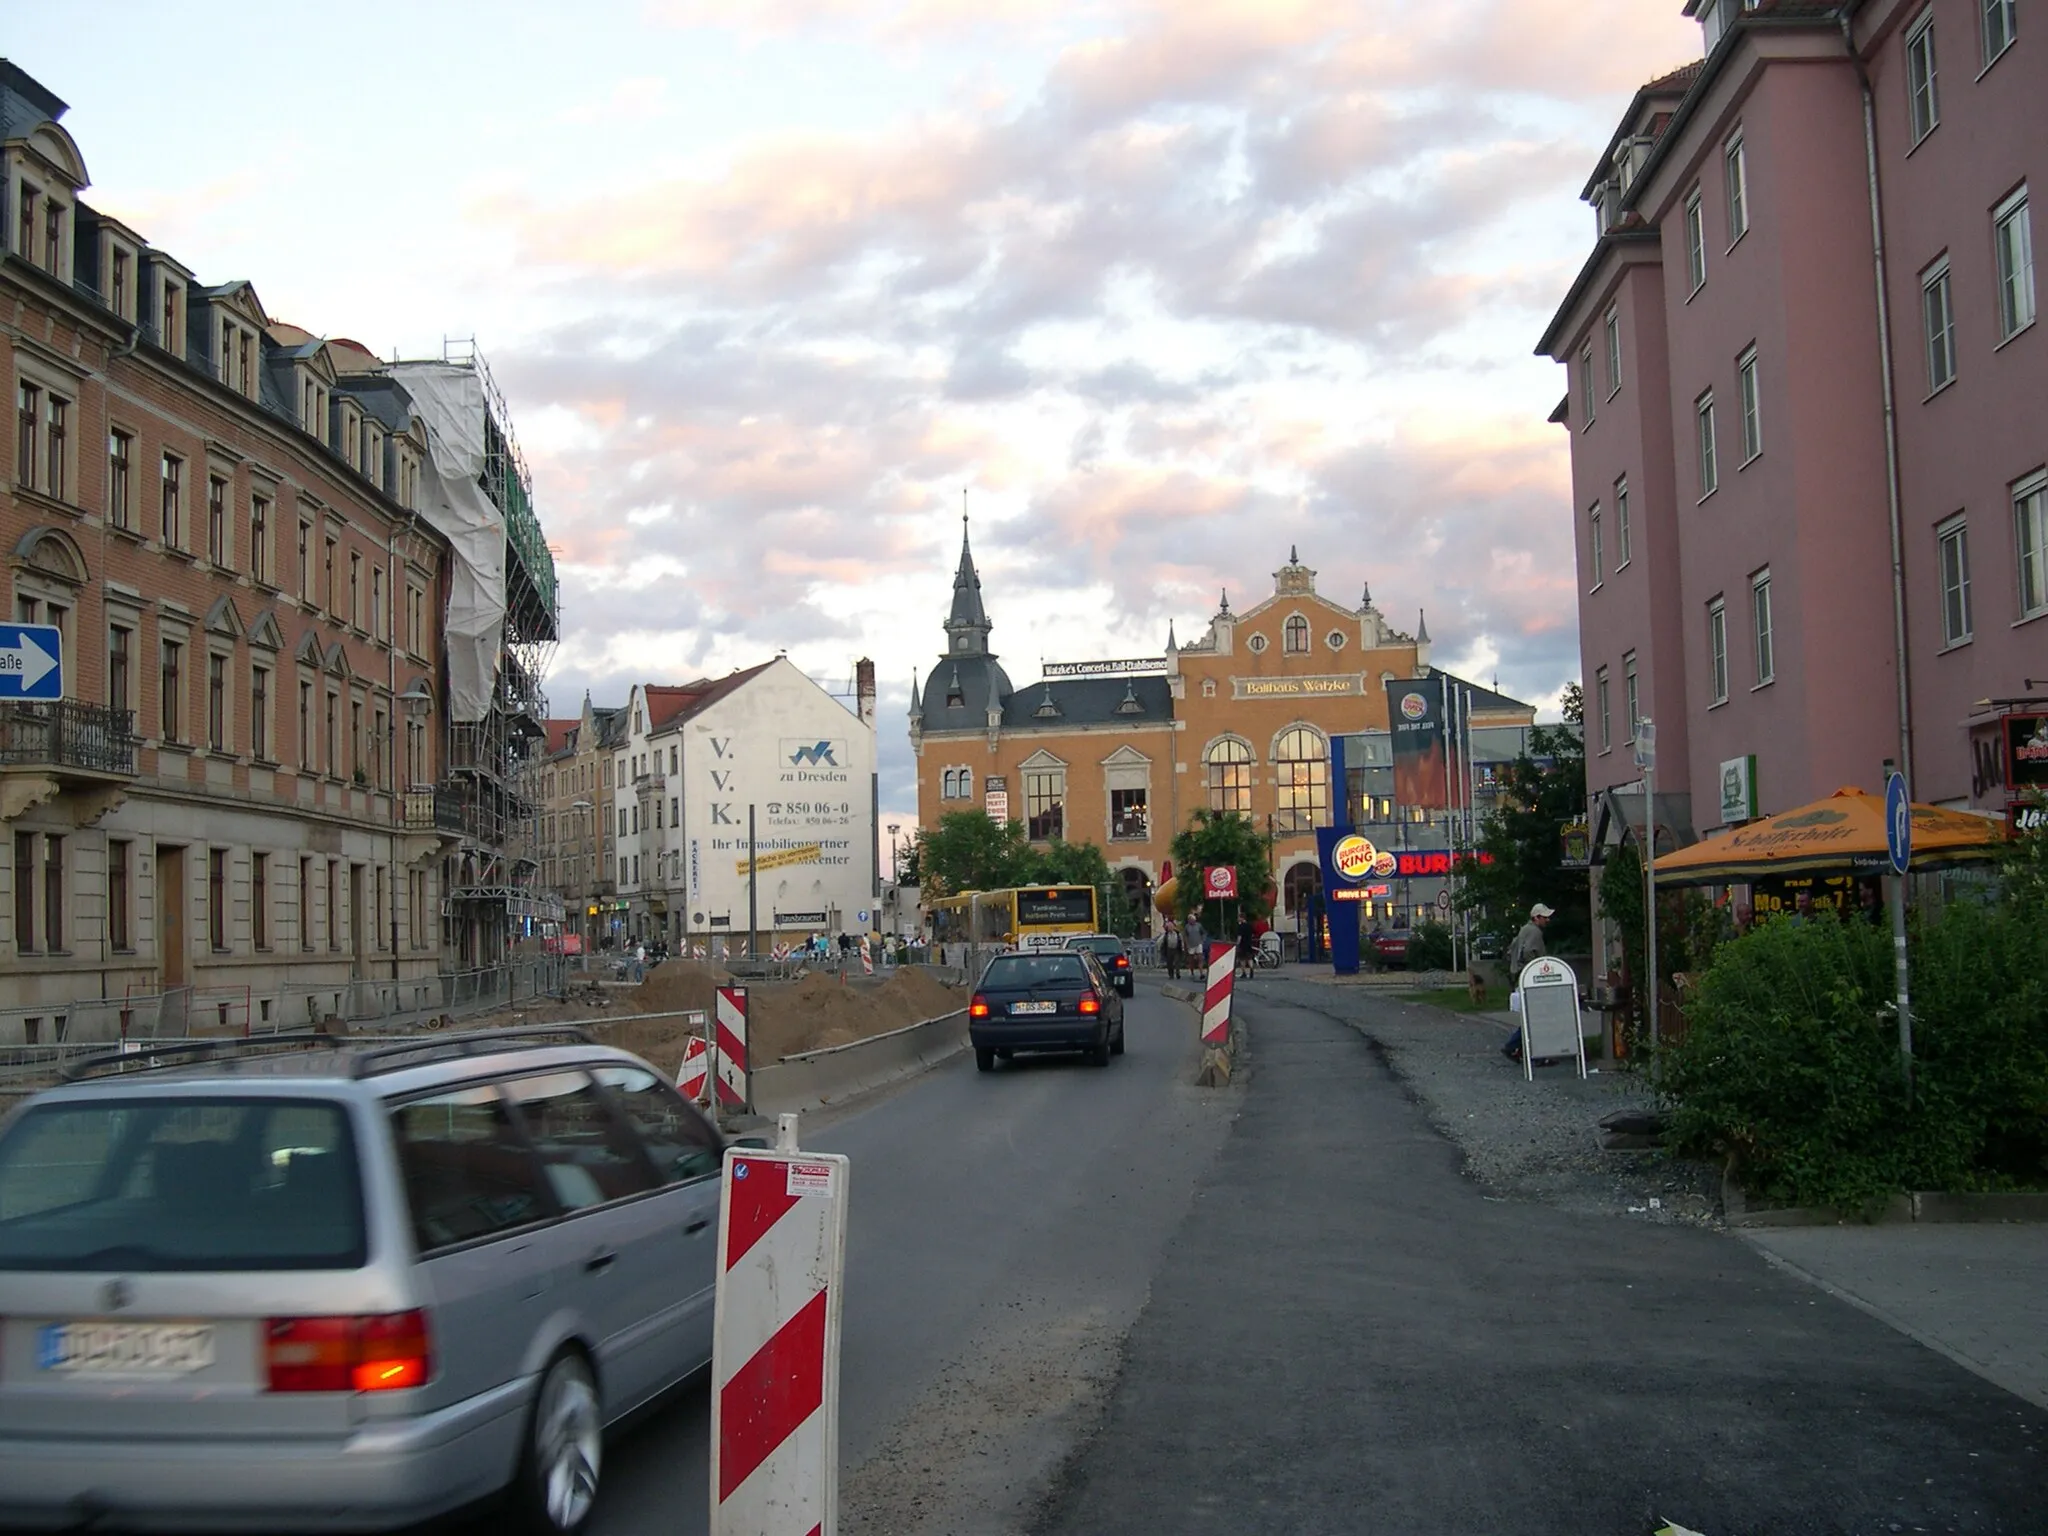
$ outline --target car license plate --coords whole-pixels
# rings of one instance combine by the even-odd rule
[[[215,1329],[209,1324],[160,1322],[150,1323],[71,1322],[46,1324],[38,1333],[38,1363],[41,1370],[66,1375],[169,1377],[189,1374],[211,1367],[215,1358]]]
[[[1050,1014],[1057,1011],[1057,1002],[1048,1000],[1013,1002],[1010,1006],[1010,1012],[1014,1015]]]

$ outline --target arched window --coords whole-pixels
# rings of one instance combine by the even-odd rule
[[[1289,654],[1307,654],[1310,649],[1310,631],[1307,619],[1299,614],[1287,619],[1284,629],[1284,653]]]
[[[1326,743],[1320,733],[1306,726],[1295,726],[1282,734],[1275,746],[1278,787],[1275,832],[1302,833],[1329,823],[1329,773]]]
[[[1251,809],[1252,754],[1248,745],[1236,738],[1222,738],[1212,744],[1205,755],[1210,808],[1215,811],[1249,814]]]
[[[1289,867],[1283,879],[1283,910],[1287,917],[1294,920],[1297,931],[1306,931],[1305,919],[1311,910],[1313,901],[1320,895],[1320,870],[1315,863],[1298,863]]]

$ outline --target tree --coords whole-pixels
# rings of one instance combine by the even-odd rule
[[[901,847],[895,860],[896,884],[906,887],[920,887],[922,883],[922,843],[918,835],[914,835],[909,843]]]
[[[934,828],[918,830],[914,853],[926,900],[972,890],[993,890],[1031,883],[1034,855],[1019,821],[996,822],[981,809],[947,813]]]
[[[1556,910],[1546,942],[1552,951],[1576,952],[1590,942],[1587,871],[1563,866],[1563,827],[1586,817],[1582,690],[1575,682],[1563,690],[1563,724],[1531,729],[1527,749],[1501,772],[1501,794],[1482,822],[1477,847],[1490,861],[1469,861],[1462,867],[1460,908],[1472,915],[1477,932],[1506,943],[1526,919],[1529,908],[1540,901]]]
[[[1194,811],[1189,826],[1173,838],[1171,852],[1176,872],[1175,914],[1183,917],[1198,908],[1205,928],[1212,934],[1234,933],[1235,921],[1246,916],[1256,921],[1270,916],[1273,902],[1270,850],[1267,840],[1245,815],[1199,807]],[[1233,901],[1202,901],[1203,869],[1226,865],[1236,869],[1239,897]]]

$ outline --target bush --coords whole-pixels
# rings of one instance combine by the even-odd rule
[[[1662,1055],[1662,1090],[1673,1108],[1672,1143],[1680,1152],[1721,1154],[1753,1192],[1793,1203],[1868,1212],[1893,1193],[1917,1189],[1962,1190],[2041,1181],[2048,1096],[2048,930],[2019,911],[1954,905],[1915,939],[1915,1092],[1910,1106],[1900,1068],[1890,934],[1861,922],[1777,920],[1720,947],[1688,1008],[1690,1032]]]
[[[1450,970],[1453,965],[1454,951],[1452,930],[1445,924],[1430,919],[1412,929],[1406,953],[1406,968],[1412,972]]]

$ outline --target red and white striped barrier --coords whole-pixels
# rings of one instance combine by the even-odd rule
[[[869,944],[863,941],[860,947],[860,953],[864,973],[870,976],[874,975],[875,967],[873,953]]]
[[[838,1370],[848,1164],[845,1156],[732,1149],[726,1155],[719,1233],[720,1266],[715,1303],[711,1440],[711,1536],[835,1536],[838,1436]]]
[[[704,1100],[709,1069],[708,1043],[701,1037],[693,1036],[687,1042],[676,1085],[679,1092],[685,1099],[695,1102]]]
[[[1202,1039],[1205,1044],[1220,1047],[1226,1044],[1229,1037],[1235,967],[1236,945],[1211,941],[1208,947],[1205,997],[1202,1021]]]
[[[717,1098],[722,1107],[741,1109],[749,1105],[747,1030],[748,993],[745,987],[721,986],[717,988],[715,1020]]]

